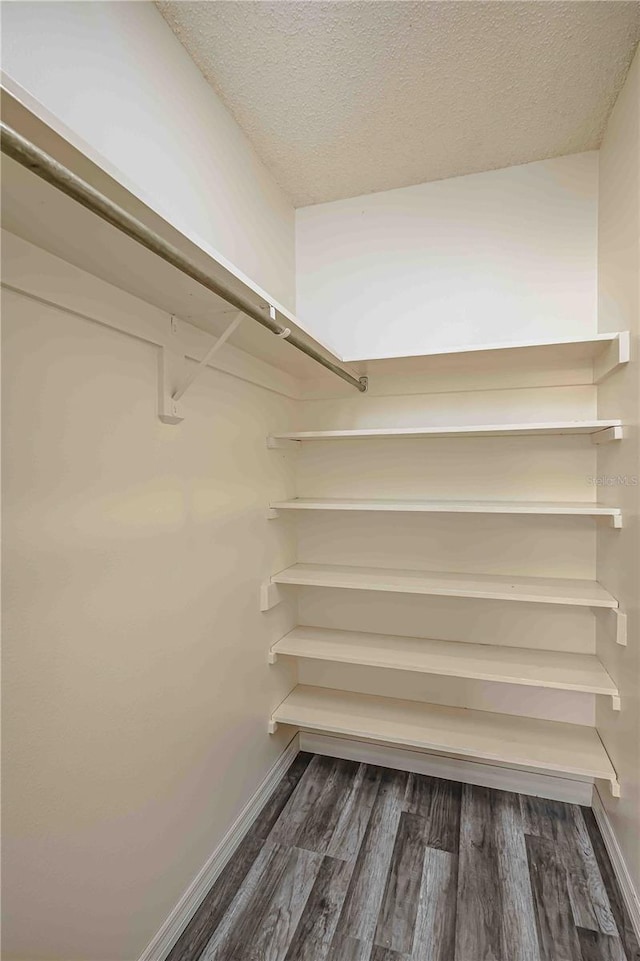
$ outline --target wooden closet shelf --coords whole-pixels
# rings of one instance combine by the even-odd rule
[[[365,739],[414,748],[424,749],[583,778],[599,778],[608,780],[615,795],[619,793],[616,773],[595,729],[580,725],[472,710],[307,686],[298,686],[273,712],[269,728],[272,733],[278,724],[289,724],[302,729]]]
[[[618,697],[618,688],[596,656],[589,655],[481,644],[299,626],[272,645],[270,656],[272,662],[280,655],[397,670],[580,692]]]
[[[271,583],[404,593],[451,596],[605,608],[618,608],[618,601],[596,581],[565,578],[553,578],[388,569],[369,567],[298,563],[271,576]]]
[[[330,511],[381,512],[452,513],[562,515],[621,517],[621,509],[617,507],[587,502],[540,502],[518,501],[464,500],[359,499],[354,498],[296,498],[274,502],[269,507],[279,510]]]
[[[596,434],[622,427],[621,420],[589,420],[587,421],[570,421],[516,424],[442,426],[425,427],[385,428],[336,430],[320,430],[291,432],[272,435],[271,441],[301,441],[345,439],[456,437],[510,436],[561,435]]]

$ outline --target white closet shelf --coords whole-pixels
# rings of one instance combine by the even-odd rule
[[[272,662],[280,655],[350,664],[504,683],[605,695],[619,697],[618,688],[596,656],[589,655],[481,644],[299,626],[272,645],[270,658]]]
[[[272,435],[268,440],[275,441],[302,441],[346,439],[457,437],[509,436],[564,435],[592,435],[622,427],[622,421],[612,420],[566,421],[540,423],[472,425],[362,429],[298,431]],[[619,438],[611,436],[611,440]]]
[[[616,773],[595,729],[580,725],[429,704],[308,686],[298,686],[273,712],[269,728],[272,733],[278,724],[289,724],[302,729],[359,738],[490,761],[584,778],[607,779],[615,796],[620,796]]]
[[[539,368],[577,365],[590,362],[593,372],[593,382],[597,383],[629,361],[630,336],[628,331],[600,333],[590,338],[567,338],[559,340],[528,340],[438,348],[434,350],[402,355],[358,355],[343,357],[344,361],[357,362],[369,361],[368,373],[374,371],[377,365],[394,359],[401,363],[413,360],[426,361],[431,360],[447,364],[456,361],[471,361],[478,367],[489,365],[489,369],[495,369],[501,363],[522,367],[526,362]]]
[[[271,576],[271,583],[404,593],[465,597],[605,608],[618,608],[618,601],[596,581],[564,578],[544,578],[538,577],[388,569],[381,568],[298,563]]]
[[[349,498],[296,498],[272,503],[269,508],[278,510],[331,511],[381,512],[431,512],[452,513],[566,515],[621,517],[621,508],[586,502],[530,502],[526,501],[452,500],[357,499]]]

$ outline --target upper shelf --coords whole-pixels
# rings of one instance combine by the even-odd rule
[[[607,432],[606,440],[619,439],[622,420],[606,420],[566,421],[541,423],[412,427],[334,430],[297,431],[273,435],[269,441],[301,441],[347,439],[457,437],[512,436],[561,435],[596,435]]]
[[[237,312],[235,308],[146,249],[4,154],[2,160],[2,228],[71,264],[214,336],[220,336]],[[339,359],[330,347],[320,342],[293,313],[217,251],[181,224],[172,223],[170,214],[159,209],[106,160],[45,111],[29,94],[12,84],[12,91],[6,90],[7,78],[2,79],[2,120],[157,233],[222,284],[251,301],[268,315],[268,304],[276,308],[280,322],[333,362]],[[334,377],[292,346],[247,317],[231,337],[230,344],[299,379],[325,377],[330,384]]]
[[[2,91],[3,120],[199,263],[217,279],[266,310],[268,303],[276,307],[281,322],[330,360],[354,364],[353,373],[375,375],[399,372],[405,375],[415,367],[430,377],[431,389],[437,389],[434,380],[455,371],[466,378],[470,371],[510,371],[517,380],[528,372],[582,368],[570,383],[597,383],[629,359],[629,332],[612,332],[581,338],[458,346],[399,357],[344,357],[338,344],[324,343],[322,331],[312,329],[192,230],[188,224],[177,221],[175,211],[162,209],[122,172],[9,77],[4,76]],[[219,336],[236,312],[230,305],[168,265],[8,158],[3,159],[3,228],[74,265],[211,334]],[[334,378],[303,355],[256,324],[246,322],[233,335],[231,344],[306,382],[318,380],[335,387]],[[66,230],[57,229],[64,222]]]
[[[619,507],[586,502],[530,502],[526,501],[438,500],[368,499],[338,498],[295,498],[289,500],[273,502],[270,507],[277,510],[381,512],[400,512],[481,513],[588,516],[605,516],[617,518],[622,515]]]
[[[418,368],[426,372],[430,370],[476,369],[482,367],[495,370],[507,366],[522,372],[533,368],[552,369],[587,367],[591,369],[591,383],[598,383],[621,366],[629,361],[630,342],[629,333],[625,331],[604,333],[585,338],[566,338],[554,341],[544,340],[528,340],[477,345],[466,345],[429,350],[409,355],[400,355],[393,357],[367,357],[357,356],[342,358],[347,362],[364,363],[363,370],[369,374],[375,374],[378,370],[405,372]]]
[[[352,373],[375,376],[378,390],[386,374],[410,375],[414,369],[427,376],[431,392],[443,389],[440,379],[450,379],[452,373],[468,382],[464,389],[472,389],[472,377],[509,377],[520,386],[533,376],[532,387],[555,383],[597,383],[629,360],[629,332],[611,332],[584,338],[469,345],[422,351],[412,356],[370,357],[344,357],[338,344],[326,343],[322,331],[311,328],[201,237],[194,233],[188,224],[176,220],[176,211],[161,208],[122,172],[9,77],[4,76],[2,90],[3,120],[192,258],[196,259],[207,272],[266,311],[268,303],[276,308],[281,322],[329,360],[355,364]],[[3,227],[8,231],[204,331],[218,337],[236,313],[230,305],[156,257],[8,158],[3,159]],[[321,391],[329,384],[335,390],[335,379],[308,358],[255,323],[247,322],[234,332],[230,344],[299,379],[304,387],[317,381]],[[64,222],[66,230],[57,229]]]

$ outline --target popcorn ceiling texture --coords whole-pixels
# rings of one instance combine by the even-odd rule
[[[233,114],[296,207],[598,148],[605,123],[628,69],[640,32],[640,4],[635,2],[405,2],[382,0],[360,2],[217,0],[213,2],[157,2],[157,6],[186,49]]]

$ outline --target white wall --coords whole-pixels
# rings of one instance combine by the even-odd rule
[[[184,398],[185,420],[179,427],[161,425],[156,416],[158,347],[110,328],[129,316],[152,327],[170,323],[168,315],[20,241],[10,265],[37,278],[39,295],[102,320],[100,325],[5,290],[3,298],[3,752],[3,958],[9,961],[134,961],[145,948],[283,750],[288,732],[267,735],[267,718],[294,683],[286,663],[276,672],[266,664],[267,648],[296,622],[290,604],[259,614],[258,597],[261,580],[296,559],[292,532],[265,519],[268,499],[292,494],[293,464],[282,452],[266,450],[266,434],[291,427],[295,400],[209,368]],[[8,259],[13,246],[6,237],[2,256]]]
[[[596,330],[597,153],[591,152],[299,209],[296,214],[297,314],[306,325],[337,345],[346,360],[420,353],[446,346],[588,335]]]
[[[610,119],[601,150],[600,171],[599,252],[599,326],[601,331],[629,329],[632,334],[632,360],[628,367],[602,384],[598,393],[599,417],[622,417],[626,426],[624,442],[599,448],[597,473],[603,484],[597,491],[602,502],[617,504],[623,508],[624,527],[615,538],[612,531],[601,530],[598,542],[598,579],[616,595],[628,616],[628,647],[622,648],[612,642],[610,624],[602,623],[598,641],[599,652],[621,689],[622,712],[615,718],[603,706],[598,716],[598,727],[621,781],[621,798],[617,801],[603,793],[603,800],[635,885],[640,894],[640,420],[640,58],[638,53]]]
[[[72,138],[93,159],[202,248],[216,250],[289,309],[294,310],[294,212],[291,203],[279,189],[242,132],[151,2],[32,2],[2,4],[2,71],[69,129]]]

